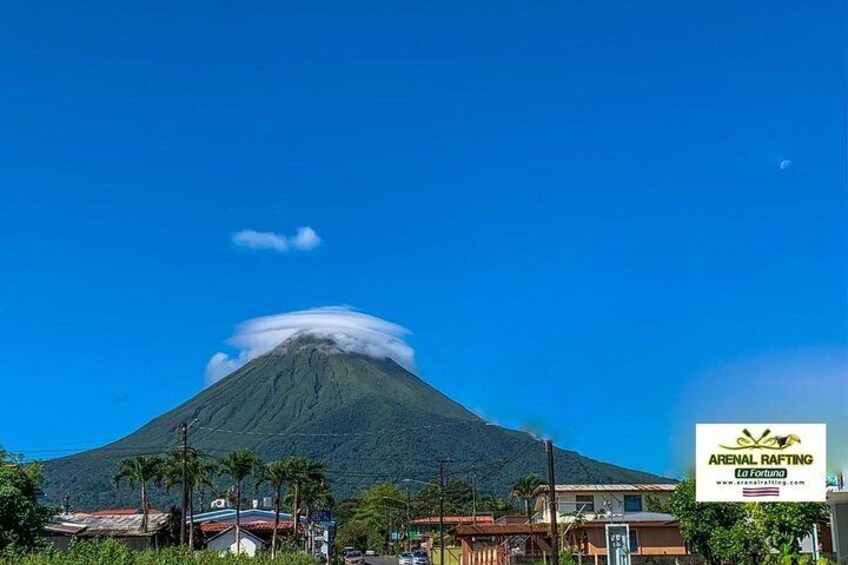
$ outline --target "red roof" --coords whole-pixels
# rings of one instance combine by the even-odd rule
[[[231,521],[212,521],[201,524],[199,529],[204,533],[218,533],[228,529],[234,526],[235,520]],[[274,527],[273,521],[263,521],[241,522],[241,529],[253,532],[264,531],[273,531]],[[291,530],[292,526],[292,521],[288,520],[281,520],[279,523],[278,531]]]
[[[477,516],[444,516],[444,523],[449,524],[494,524],[494,519],[493,515],[479,515]],[[410,521],[410,525],[436,525],[440,523],[440,516],[431,516],[429,517],[418,518]]]

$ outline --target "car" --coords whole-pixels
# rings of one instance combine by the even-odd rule
[[[430,565],[429,555],[424,551],[416,551],[412,553],[412,565]]]
[[[362,552],[357,550],[345,550],[344,559],[345,565],[364,565],[365,561],[364,556]]]
[[[365,551],[365,556],[368,557],[374,557],[379,556],[379,554],[376,550],[370,549],[369,549]]]
[[[413,554],[410,552],[404,552],[399,555],[398,565],[413,565]]]

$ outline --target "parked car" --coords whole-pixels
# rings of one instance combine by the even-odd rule
[[[398,565],[413,565],[413,554],[409,552],[402,552],[399,557]]]
[[[346,550],[344,555],[344,559],[345,565],[365,565],[365,561],[364,556],[362,552],[357,550]]]
[[[379,554],[376,550],[370,549],[369,549],[365,551],[365,556],[368,557],[374,557],[379,556]]]
[[[412,555],[412,565],[430,565],[429,555],[424,551],[415,551]]]

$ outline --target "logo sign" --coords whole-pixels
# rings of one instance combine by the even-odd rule
[[[824,502],[826,494],[826,424],[696,424],[696,500],[700,502]]]

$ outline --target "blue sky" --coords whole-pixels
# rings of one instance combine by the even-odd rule
[[[344,304],[408,327],[422,377],[447,394],[504,425],[533,427],[590,456],[655,472],[681,473],[694,421],[827,420],[833,437],[848,438],[846,356],[846,15],[844,2],[576,2],[197,3],[16,3],[4,6],[0,82],[0,340],[3,350],[0,444],[38,456],[63,453],[119,437],[201,390],[205,364],[244,319],[313,307]],[[279,252],[238,247],[231,238],[242,229],[293,236],[305,225],[322,239],[316,247]]]

